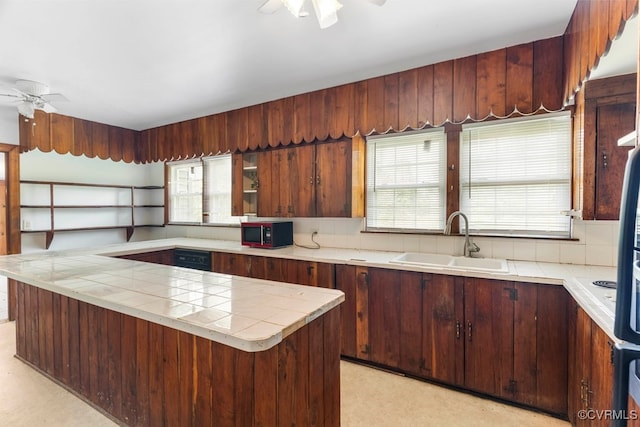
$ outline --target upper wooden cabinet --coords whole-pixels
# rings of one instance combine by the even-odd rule
[[[611,78],[588,81],[585,86],[584,97],[578,99],[577,107],[578,117],[583,110],[584,122],[584,166],[582,210],[584,220],[619,220],[620,198],[625,167],[630,147],[620,147],[616,144],[619,138],[635,130],[636,92],[636,73]]]
[[[234,215],[256,215],[262,217],[364,217],[364,141],[360,136],[350,139],[269,150],[234,155],[233,166],[233,198],[232,209]]]

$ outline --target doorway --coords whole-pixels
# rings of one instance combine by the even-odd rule
[[[20,162],[19,158],[20,146],[0,143],[0,255],[17,254],[21,252],[20,207],[20,175],[19,170]],[[13,304],[15,293],[15,284],[11,281],[0,275],[0,322],[15,319],[15,304]]]

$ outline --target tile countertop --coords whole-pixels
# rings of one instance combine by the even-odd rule
[[[50,254],[35,254],[0,256],[0,274],[65,296],[193,334],[245,351],[252,352],[266,350],[281,342],[283,338],[340,304],[344,299],[344,294],[338,290],[297,285],[241,277],[95,255]]]
[[[618,341],[613,334],[613,323],[615,307],[615,290],[598,287],[592,284],[593,280],[616,280],[616,268],[608,267],[517,261],[508,261],[509,272],[501,273],[399,264],[389,262],[400,253],[396,252],[332,248],[310,249],[294,246],[277,249],[255,249],[241,246],[240,242],[191,238],[173,238],[120,244],[87,249],[71,250],[58,253],[52,251],[31,254],[0,257],[0,272],[11,277],[9,266],[14,266],[15,261],[6,262],[13,257],[20,257],[45,260],[57,256],[63,256],[67,259],[78,259],[86,254],[114,256],[176,248],[258,255],[301,260],[436,273],[564,286],[572,296],[594,321],[613,339]],[[90,262],[106,263],[110,260],[119,266],[113,268],[136,273],[140,270],[155,274],[162,272],[162,277],[171,274],[166,280],[175,280],[179,283],[164,284],[165,287],[183,289],[179,284],[182,275],[195,275],[185,280],[197,283],[201,280],[226,280],[234,287],[242,288],[254,284],[280,286],[275,282],[266,281],[187,270],[132,261],[92,256]],[[174,323],[192,320],[198,317],[195,312],[186,314],[174,313],[168,317],[173,323],[167,326],[176,327]],[[310,292],[315,289],[325,294],[332,291],[328,289],[303,287],[304,297],[315,298]],[[254,305],[245,307],[242,312],[246,315],[259,308]],[[283,329],[284,336],[298,328],[292,325]],[[164,296],[165,300],[180,301],[179,297]],[[285,289],[301,288],[294,285],[285,285]],[[335,305],[345,298],[340,292],[341,298]],[[156,318],[161,314],[152,313]],[[183,318],[192,315],[190,319]]]

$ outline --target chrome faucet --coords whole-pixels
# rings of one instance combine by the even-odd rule
[[[451,225],[453,220],[456,216],[460,216],[464,219],[465,225],[465,240],[463,252],[465,257],[471,257],[471,253],[476,253],[480,251],[480,248],[476,244],[471,241],[469,234],[468,219],[466,215],[460,211],[455,211],[448,217],[446,225],[444,232],[445,235],[451,235]]]

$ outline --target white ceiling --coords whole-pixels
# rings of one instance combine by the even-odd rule
[[[0,92],[8,93],[16,79],[30,79],[49,84],[53,92],[63,93],[70,101],[56,105],[62,114],[139,130],[237,108],[309,91],[563,34],[577,0],[388,0],[382,8],[362,0],[341,0],[344,6],[338,13],[339,23],[321,31],[309,4],[310,17],[296,19],[284,8],[271,15],[257,13],[262,0],[0,0]],[[0,112],[14,108],[6,103],[0,104]]]

